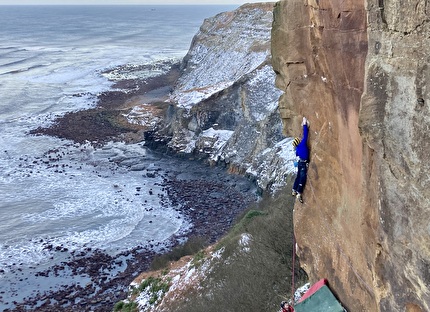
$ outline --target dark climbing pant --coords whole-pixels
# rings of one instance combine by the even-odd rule
[[[307,177],[307,172],[308,164],[307,162],[299,161],[298,164],[298,170],[296,178],[294,182],[293,189],[294,190],[299,193],[303,193],[303,190],[305,186]]]

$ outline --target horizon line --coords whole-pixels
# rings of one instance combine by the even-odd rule
[[[179,3],[169,4],[134,4],[128,3],[130,4],[124,3],[98,4],[69,4],[65,3],[67,4],[0,4],[0,6],[170,6],[205,6],[231,6],[244,5],[240,3],[222,4],[218,3],[208,4],[183,4]]]

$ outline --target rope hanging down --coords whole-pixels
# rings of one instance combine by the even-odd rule
[[[296,249],[296,245],[294,231],[293,229],[293,244],[292,261],[292,299],[294,302],[295,284],[295,261]]]

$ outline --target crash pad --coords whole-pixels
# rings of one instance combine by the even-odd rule
[[[294,307],[295,312],[344,312],[344,309],[340,303],[336,298],[329,288],[327,284],[327,280],[322,279],[310,287],[310,288],[301,298],[298,303],[295,304]]]

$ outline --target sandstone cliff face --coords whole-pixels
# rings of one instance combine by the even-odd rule
[[[366,150],[366,167],[363,173],[366,189],[373,190],[370,202],[380,220],[378,225],[374,280],[381,310],[430,311],[430,226],[430,201],[429,180],[430,138],[429,134],[430,116],[429,62],[430,58],[429,39],[430,30],[429,21],[429,3],[425,1],[410,1],[406,3],[399,1],[373,1],[368,3],[369,17],[369,48],[366,66],[365,87],[360,110],[360,127]],[[372,180],[371,175],[376,175],[378,179]]]
[[[311,120],[310,132],[311,161],[304,205],[295,208],[295,228],[301,261],[313,280],[326,276],[335,292],[350,311],[430,311],[430,279],[429,174],[429,91],[427,79],[429,75],[429,33],[427,1],[397,1],[331,0],[289,0],[279,2],[275,8],[272,41],[273,66],[277,74],[276,85],[284,91],[279,103],[285,133],[292,136],[300,133],[300,120],[303,115]]]

